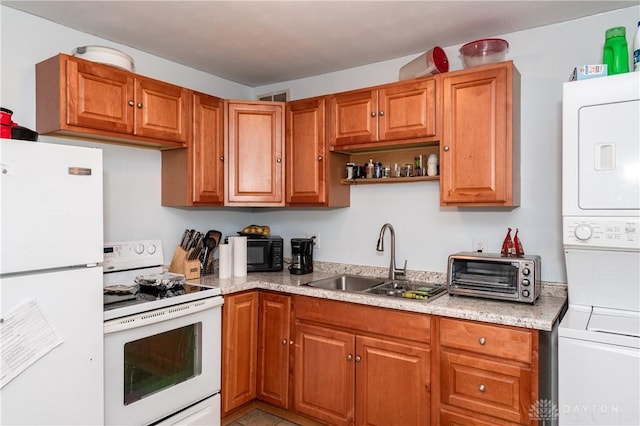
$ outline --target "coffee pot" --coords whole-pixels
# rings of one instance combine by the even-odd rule
[[[291,274],[301,275],[313,272],[313,240],[310,238],[291,238],[291,264],[289,268]]]

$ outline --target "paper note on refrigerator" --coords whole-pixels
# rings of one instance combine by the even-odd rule
[[[36,300],[30,300],[0,319],[0,389],[36,362],[45,355],[63,342],[57,335],[45,317]]]

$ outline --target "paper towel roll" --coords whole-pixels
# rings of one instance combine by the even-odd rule
[[[219,278],[222,279],[231,277],[232,267],[232,255],[231,248],[229,244],[221,244],[218,246],[219,254]]]
[[[228,240],[232,241],[233,275],[237,277],[243,277],[247,275],[247,237],[232,237]]]

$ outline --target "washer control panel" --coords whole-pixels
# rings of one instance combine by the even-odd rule
[[[563,242],[565,245],[624,249],[640,250],[640,218],[608,218],[586,217],[563,217]]]

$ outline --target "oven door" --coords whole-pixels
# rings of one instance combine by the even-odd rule
[[[105,425],[144,425],[170,416],[210,396],[219,393],[221,384],[221,315],[222,297],[213,297],[164,308],[108,321],[104,323],[105,389]]]

